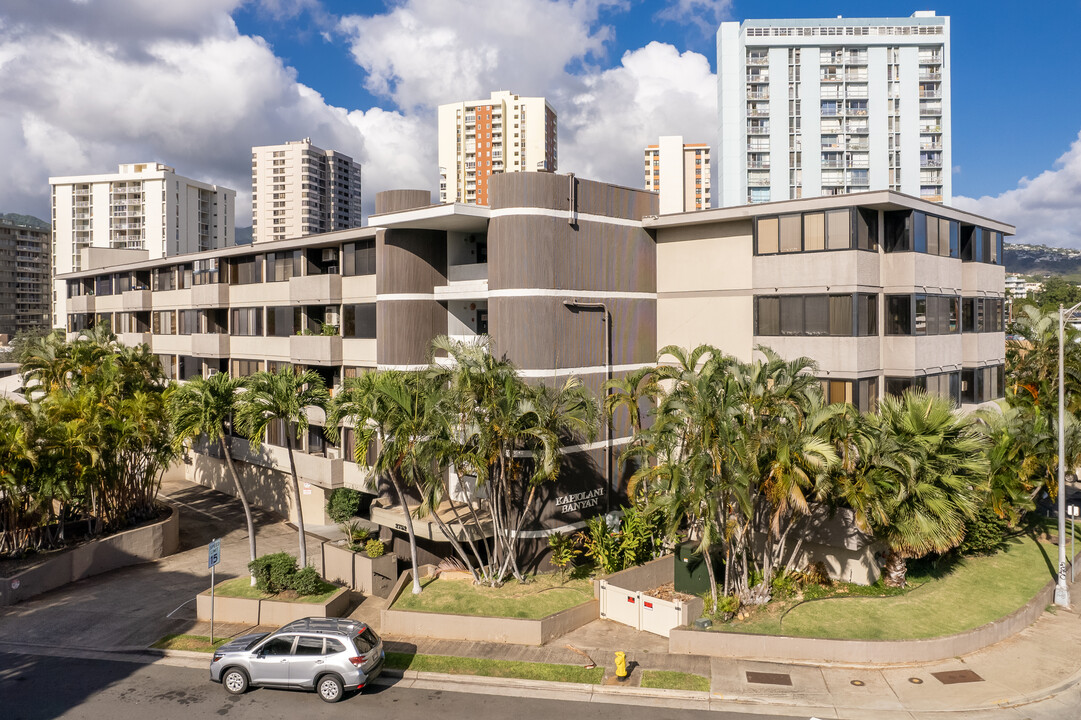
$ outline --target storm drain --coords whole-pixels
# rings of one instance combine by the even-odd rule
[[[976,682],[981,682],[985,680],[974,672],[970,670],[959,670],[955,671],[951,671],[930,673],[944,685]]]
[[[763,684],[783,686],[792,686],[791,676],[787,674],[758,672],[746,671],[747,683]]]

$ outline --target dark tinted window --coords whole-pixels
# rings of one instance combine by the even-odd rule
[[[886,335],[910,335],[912,330],[911,311],[912,296],[902,295],[904,296],[886,296]]]
[[[344,652],[345,648],[343,644],[337,640],[329,638],[327,638],[325,642],[325,654],[329,655]]]
[[[778,297],[761,297],[757,299],[757,323],[756,334],[763,336],[774,336],[780,334],[780,302]]]
[[[361,338],[372,339],[376,338],[376,303],[366,303],[365,304],[345,305],[343,309],[343,336],[347,338]]]
[[[299,636],[294,654],[300,656],[323,655],[323,639],[319,637],[305,636]]]
[[[355,276],[375,274],[375,240],[362,240],[352,243],[346,243],[343,247],[343,257],[342,274],[346,276]]]
[[[260,652],[269,656],[273,656],[290,655],[295,636],[282,636],[271,639],[261,647]]]

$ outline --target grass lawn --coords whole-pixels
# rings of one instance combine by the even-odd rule
[[[603,668],[586,669],[580,666],[496,660],[489,659],[386,652],[386,667],[394,669],[466,675],[591,684],[598,684],[603,680]]]
[[[700,691],[709,692],[711,679],[695,674],[672,671],[642,670],[640,687],[647,688],[672,689],[677,690]]]
[[[231,638],[217,638],[212,646],[208,636],[181,634],[168,634],[157,641],[150,647],[160,649],[193,651],[209,653],[227,642]]]
[[[885,591],[880,598],[867,596],[878,589],[842,585],[838,590],[859,592],[858,596],[839,595],[811,602],[777,601],[755,611],[746,620],[714,625],[714,629],[720,631],[842,639],[885,639],[898,640],[928,638],[954,634],[978,627],[1008,615],[1032,599],[1038,590],[1054,578],[1052,569],[1057,548],[1026,536],[1011,539],[1006,549],[992,556],[963,558],[943,574],[915,571],[909,573],[910,588],[904,592]]]
[[[307,603],[320,603],[331,597],[339,588],[327,582],[323,582],[323,590],[319,593],[311,595],[299,596],[290,591],[274,595],[267,594],[250,585],[250,576],[244,576],[225,581],[217,585],[215,589],[215,594],[225,597],[256,599],[264,599],[288,602]]]
[[[588,579],[561,579],[558,574],[536,575],[531,582],[522,584],[512,580],[500,587],[474,586],[471,579],[428,579],[422,581],[423,593],[413,596],[407,587],[394,604],[394,609],[477,616],[536,619],[582,604],[593,599],[592,584]]]

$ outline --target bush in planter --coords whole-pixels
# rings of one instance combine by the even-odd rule
[[[347,544],[353,552],[362,552],[365,542],[369,539],[370,533],[368,529],[360,525],[360,521],[355,519],[344,522],[340,526],[347,537]]]
[[[370,539],[365,546],[365,551],[370,558],[377,558],[383,556],[385,553],[385,544],[381,541],[377,539]]]
[[[327,500],[326,507],[327,515],[336,523],[340,524],[345,523],[356,515],[360,506],[363,494],[351,488],[337,488],[331,492]]]
[[[318,594],[323,588],[324,582],[314,567],[308,566],[296,572],[293,577],[292,588],[297,594],[302,596]]]
[[[261,556],[248,564],[248,570],[255,576],[257,588],[261,591],[270,594],[276,594],[293,587],[294,579],[298,572],[297,561],[294,557],[284,552]]]

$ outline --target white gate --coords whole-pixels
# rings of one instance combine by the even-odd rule
[[[671,629],[685,625],[689,622],[689,608],[680,601],[667,601],[655,598],[639,591],[631,591],[611,585],[604,580],[600,581],[600,617],[615,621],[628,625],[637,629],[668,637]]]

